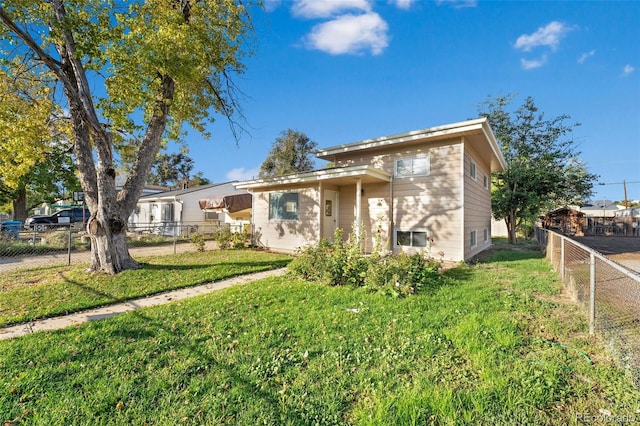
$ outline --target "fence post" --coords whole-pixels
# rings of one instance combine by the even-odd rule
[[[560,264],[560,276],[564,284],[565,272],[565,239],[562,235],[561,239],[561,243]]]
[[[177,237],[178,229],[178,224],[176,223],[174,223],[173,230],[173,248],[174,256],[177,252],[177,243],[178,235]]]
[[[590,253],[590,308],[589,329],[589,333],[592,337],[595,333],[595,290],[596,292],[595,283],[596,279],[595,274],[595,254],[592,250]]]
[[[68,228],[68,265],[71,265],[71,250],[72,238],[71,225],[69,225]]]

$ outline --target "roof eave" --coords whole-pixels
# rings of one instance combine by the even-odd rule
[[[319,150],[315,153],[318,158],[325,159],[330,159],[333,155],[362,150],[377,148],[400,143],[404,143],[414,141],[447,137],[453,137],[474,131],[483,131],[484,123],[488,121],[485,117],[477,119],[428,128],[394,135],[371,139],[368,139],[353,143],[339,145]]]
[[[392,176],[388,173],[368,165],[360,165],[346,168],[324,169],[310,172],[294,174],[272,178],[240,182],[234,186],[238,189],[242,189],[249,190],[276,186],[311,183],[321,181],[351,177],[355,178],[363,176],[368,176],[381,181],[389,182]]]

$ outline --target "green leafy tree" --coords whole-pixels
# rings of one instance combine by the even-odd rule
[[[195,173],[193,177],[190,179],[189,184],[191,186],[195,186],[206,185],[211,183],[211,181],[205,177],[204,176],[203,172],[199,172]]]
[[[42,96],[63,106],[71,121],[73,154],[86,201],[92,214],[87,226],[91,241],[92,260],[90,269],[113,273],[139,266],[129,253],[126,241],[126,222],[136,204],[164,138],[180,139],[184,123],[208,137],[205,126],[218,112],[228,118],[234,130],[238,111],[237,94],[231,77],[243,72],[242,58],[247,54],[246,41],[252,30],[248,13],[242,2],[230,0],[135,0],[124,2],[113,0],[3,0],[0,6],[0,67],[11,79],[19,75],[31,82],[44,81],[43,76],[53,76],[53,81],[47,85],[49,92]],[[116,189],[116,152],[128,149],[134,161],[120,190]],[[64,98],[55,97],[54,87],[60,88]]]
[[[69,120],[62,113],[62,109],[51,100],[50,75],[42,75],[40,80],[31,79],[24,64],[13,63],[14,75],[10,75],[0,68],[0,203],[9,203],[15,219],[23,221],[27,217],[27,209],[43,202],[50,202],[62,199],[67,191],[78,189],[79,185],[69,153],[71,152]]]
[[[511,113],[508,109],[515,95],[508,95],[488,99],[478,107],[480,115],[487,117],[498,140],[507,164],[507,169],[493,177],[492,208],[495,219],[504,219],[507,226],[510,243],[515,243],[517,232],[523,224],[533,222],[538,215],[551,208],[571,204],[579,204],[592,193],[593,181],[598,177],[588,172],[583,162],[579,159],[574,142],[570,136],[573,129],[580,124],[566,124],[571,117],[565,114],[547,120],[530,97],[526,98],[523,104]]]
[[[259,173],[259,177],[264,178],[269,177],[280,176],[288,174],[313,170],[314,164],[311,155],[318,143],[310,140],[305,133],[289,129],[280,133],[282,134],[276,139],[267,157],[261,165]]]
[[[11,209],[15,220],[24,221],[28,214],[29,210],[44,203],[50,203],[71,198],[73,192],[82,190],[71,158],[68,154],[69,147],[62,145],[56,145],[45,157],[43,161],[39,162],[32,167],[29,172],[20,178],[15,186],[9,187],[0,181],[0,203],[5,202],[11,203]]]
[[[192,159],[183,153],[174,153],[168,154],[164,153],[160,153],[157,158],[152,167],[152,171],[149,177],[149,183],[165,186],[175,187],[181,183],[188,183],[191,172],[194,166]]]

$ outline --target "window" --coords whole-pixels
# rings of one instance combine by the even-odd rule
[[[478,179],[477,178],[477,175],[476,164],[471,158],[470,160],[470,177],[474,180]]]
[[[395,160],[395,176],[398,177],[424,176],[428,176],[430,173],[429,156],[419,157],[400,159]]]
[[[478,231],[475,230],[471,231],[470,236],[471,246],[472,248],[477,246],[477,232]]]
[[[398,246],[417,247],[427,247],[428,236],[426,231],[396,231],[396,242]]]
[[[483,240],[486,244],[489,240],[489,232],[488,228],[484,228],[483,235],[484,240]]]
[[[485,189],[489,189],[489,181],[487,175],[483,175],[483,185]]]
[[[218,212],[214,211],[205,211],[205,221],[224,221],[224,217],[220,218],[220,214]],[[224,213],[221,214],[224,215]]]
[[[172,222],[174,219],[174,204],[172,203],[163,203],[162,206],[162,221],[167,222]]]
[[[298,220],[298,204],[299,200],[298,193],[293,192],[291,193],[273,193],[269,194],[269,220]]]

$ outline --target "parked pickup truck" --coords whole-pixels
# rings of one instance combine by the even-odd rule
[[[38,215],[27,218],[24,225],[28,229],[34,229],[38,231],[45,231],[51,228],[70,226],[75,223],[80,223],[84,226],[90,215],[89,211],[87,207],[75,207],[61,210],[51,215]]]

